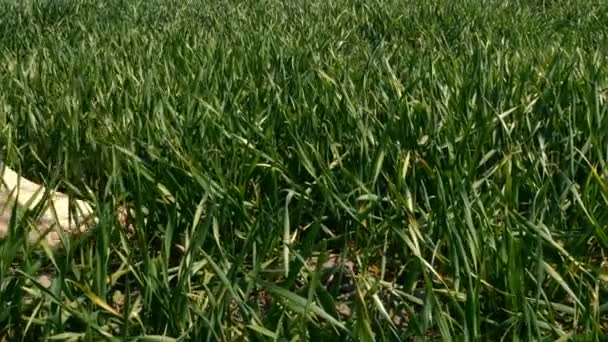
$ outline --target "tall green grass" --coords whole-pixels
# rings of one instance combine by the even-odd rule
[[[477,340],[599,340],[608,330],[605,252],[608,247],[608,59],[608,3],[604,1],[477,0],[461,1],[332,0],[326,1],[4,0],[0,1],[0,158],[28,177],[75,193],[96,203],[101,223],[87,239],[66,241],[66,248],[55,252],[26,244],[21,222],[13,222],[13,233],[0,243],[0,340],[193,340]],[[132,207],[132,231],[123,230],[112,213],[118,204]],[[41,274],[52,280],[47,288],[40,281]]]

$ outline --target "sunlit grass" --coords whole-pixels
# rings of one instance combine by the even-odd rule
[[[0,158],[32,179],[73,192],[95,204],[100,221],[92,237],[66,242],[65,249],[53,251],[28,244],[22,222],[11,222],[12,234],[0,242],[0,336],[8,340],[58,338],[68,340],[123,340],[147,336],[149,341],[172,340],[410,340],[414,338],[509,340],[598,339],[608,331],[605,250],[608,246],[608,105],[608,4],[603,1],[403,1],[385,0],[275,1],[0,0]],[[130,230],[123,229],[113,213],[119,204],[131,207]]]

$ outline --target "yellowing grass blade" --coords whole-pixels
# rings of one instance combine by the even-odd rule
[[[104,300],[89,289],[71,280],[66,280],[72,283],[82,291],[93,303],[107,312],[117,317],[122,318],[122,315],[113,308]]]
[[[568,294],[578,305],[582,306],[582,304],[578,298],[558,272],[543,260],[542,259],[541,264],[544,269],[554,280],[558,282],[558,283]]]

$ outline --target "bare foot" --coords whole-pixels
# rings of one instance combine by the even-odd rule
[[[42,213],[33,223],[33,228],[30,240],[37,240],[41,235],[46,233],[46,240],[50,247],[58,247],[61,243],[60,233],[64,232],[68,235],[77,235],[87,232],[97,221],[92,206],[87,202],[75,199],[71,201],[67,195],[59,192],[50,191],[49,200],[44,203]],[[13,208],[16,204],[18,210],[33,209],[40,205],[45,195],[46,188],[23,177],[9,168],[0,166],[0,238],[7,236]]]

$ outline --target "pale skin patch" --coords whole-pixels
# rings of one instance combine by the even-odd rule
[[[76,237],[88,232],[98,223],[98,219],[93,208],[88,202],[71,198],[60,192],[51,191],[40,216],[33,222],[28,239],[31,244],[41,241],[53,249],[63,247],[61,232],[67,239]],[[13,210],[16,204],[17,210],[17,216],[27,210],[34,210],[43,200],[48,189],[21,176],[10,168],[3,166],[0,161],[0,239],[7,237],[10,231],[10,226]],[[121,206],[116,211],[117,219],[129,238],[133,238],[134,230],[128,217],[134,213]],[[37,278],[42,287],[49,288],[52,284],[54,276],[50,274],[43,274]],[[24,221],[19,221],[19,226],[23,226]]]
[[[46,240],[50,247],[56,247],[61,244],[60,231],[72,235],[78,235],[86,232],[94,225],[97,220],[94,216],[94,211],[91,205],[85,201],[73,199],[62,193],[51,191],[49,198],[43,205],[42,213],[34,223],[34,229],[30,239],[35,241],[39,235],[51,230],[46,235]],[[8,235],[13,208],[16,204],[18,210],[36,208],[44,198],[47,189],[43,186],[35,183],[23,177],[8,167],[0,165],[0,238]]]

